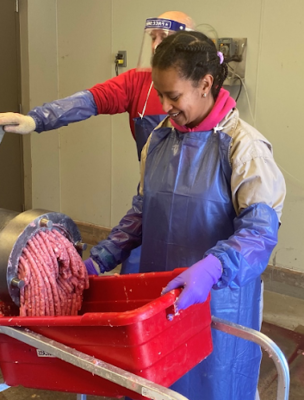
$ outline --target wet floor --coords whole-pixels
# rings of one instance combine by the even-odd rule
[[[274,341],[280,348],[284,354],[288,362],[290,371],[290,391],[289,400],[300,400],[304,399],[304,335],[299,333],[276,326],[268,323],[263,323],[262,332]],[[278,385],[277,374],[274,361],[264,352],[261,366],[261,370],[259,384],[260,400],[273,400],[277,399],[277,391]]]
[[[284,354],[289,364],[290,372],[290,391],[289,400],[304,400],[304,335],[296,332],[272,325],[268,323],[264,323],[261,331],[274,341],[280,348]],[[28,400],[33,399],[40,400],[83,400],[83,396],[75,394],[59,392],[41,390],[25,388],[21,386],[7,388],[0,393],[0,400]],[[278,386],[276,369],[273,360],[269,357],[267,353],[263,354],[259,384],[260,400],[277,400],[277,390]],[[87,400],[104,400],[109,398],[95,396],[87,396]],[[3,384],[2,389],[5,388]]]

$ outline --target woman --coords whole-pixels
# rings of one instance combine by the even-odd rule
[[[190,267],[168,285],[164,292],[180,286],[184,287],[176,305],[179,310],[198,302],[204,302],[211,289],[211,309],[212,315],[255,329],[260,328],[261,275],[277,242],[277,237],[285,194],[285,184],[282,174],[274,162],[271,144],[255,129],[240,119],[234,101],[222,87],[227,74],[227,65],[211,40],[199,32],[180,32],[167,38],[157,47],[152,66],[152,78],[163,108],[168,115],[152,133],[142,152],[141,163],[141,181],[138,195],[133,198],[133,207],[112,231],[109,238],[92,249],[91,256],[99,265],[102,272],[113,268],[127,256],[131,249],[142,244],[140,272],[171,270],[178,267]],[[258,346],[252,343],[218,331],[213,331],[214,352],[171,387],[191,400],[234,400],[238,399],[254,400],[256,392],[261,354]]]

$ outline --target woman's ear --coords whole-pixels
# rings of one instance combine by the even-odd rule
[[[214,79],[212,75],[210,74],[206,74],[201,80],[200,86],[202,91],[202,96],[205,97],[208,95],[211,90],[213,83]]]

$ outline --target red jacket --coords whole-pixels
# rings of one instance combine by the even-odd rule
[[[98,114],[114,114],[128,112],[130,127],[134,138],[135,138],[133,117],[134,118],[138,117],[140,112],[142,114],[151,83],[151,71],[137,71],[136,69],[132,69],[103,83],[97,84],[88,90],[93,94],[96,105],[97,106]],[[165,114],[158,98],[156,90],[152,87],[147,103],[144,115],[150,115]]]

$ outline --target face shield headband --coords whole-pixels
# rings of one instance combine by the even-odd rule
[[[161,42],[164,38],[178,31],[185,30],[191,30],[187,28],[186,29],[186,25],[173,20],[158,18],[149,18],[146,20],[143,39],[137,68],[137,70],[151,70],[151,59],[154,53],[156,48]]]

